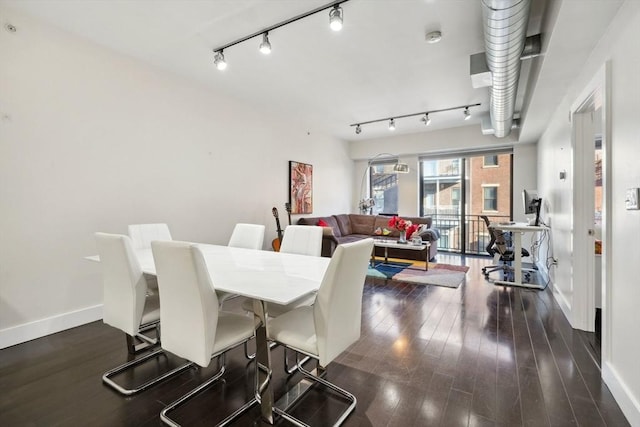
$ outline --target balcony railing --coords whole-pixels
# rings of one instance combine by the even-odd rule
[[[463,218],[458,214],[439,213],[433,214],[425,214],[432,217],[432,227],[437,228],[440,232],[440,238],[438,241],[438,250],[478,255],[488,255],[486,247],[490,241],[490,237],[489,232],[483,219],[478,215],[467,215]],[[501,222],[509,220],[509,216],[503,215],[489,215],[490,222]],[[465,230],[464,240],[460,238],[463,231],[462,222],[464,220]]]

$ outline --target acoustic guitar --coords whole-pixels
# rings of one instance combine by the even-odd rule
[[[274,251],[278,252],[280,250],[280,246],[282,241],[282,230],[280,224],[278,211],[276,207],[272,207],[272,213],[274,217],[276,222],[277,232],[278,237],[272,240],[272,247]]]
[[[285,209],[287,213],[288,217],[288,224],[291,225],[291,203],[285,203]]]

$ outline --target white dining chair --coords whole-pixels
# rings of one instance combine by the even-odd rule
[[[161,419],[164,423],[174,426],[178,424],[168,416],[170,412],[183,405],[190,399],[216,382],[225,372],[225,352],[249,340],[255,335],[254,319],[240,314],[227,313],[220,310],[215,289],[215,284],[211,282],[211,277],[201,251],[196,244],[184,242],[154,241],[151,246],[155,262],[161,301],[160,314],[163,329],[162,346],[165,350],[193,362],[202,367],[207,367],[213,358],[219,357],[219,371],[207,381],[169,405],[161,413]],[[257,403],[254,398],[226,419],[223,423],[230,421],[239,415],[243,409]]]
[[[288,225],[285,230],[280,248],[280,252],[314,256],[321,256],[323,232],[323,227],[318,226],[296,225]]]
[[[228,243],[228,247],[237,247],[241,248],[261,250],[263,246],[265,231],[265,225],[257,224],[237,223],[235,226]]]
[[[163,223],[157,223],[153,224],[133,224],[128,226],[128,233],[133,243],[133,249],[150,249],[151,247],[150,242],[156,240],[164,241],[173,240],[167,224]]]
[[[256,224],[238,223],[235,226],[228,243],[228,247],[235,247],[249,249],[261,250],[263,246],[265,231],[265,225]],[[220,306],[226,301],[237,296],[238,295],[221,291],[217,291]]]
[[[147,284],[138,261],[134,253],[130,238],[124,235],[103,233],[97,232],[95,236],[103,275],[103,322],[126,333],[127,347],[130,354],[134,354],[147,349],[159,343],[160,339],[160,331],[159,326],[160,316],[159,299],[158,294],[147,295]],[[103,382],[124,395],[131,395],[139,392],[159,382],[188,368],[189,364],[178,367],[146,382],[139,386],[128,389],[113,381],[112,377],[163,354],[162,348],[157,350],[108,371],[102,376]],[[156,329],[156,335],[155,339],[143,333],[152,329]],[[141,341],[142,345],[136,345],[136,340]]]
[[[351,402],[334,425],[340,425],[355,408],[357,400],[354,395],[322,378],[323,372],[331,361],[359,339],[361,330],[362,293],[369,260],[373,247],[373,239],[369,238],[360,241],[339,245],[333,255],[319,288],[314,306],[299,307],[273,319],[269,319],[267,329],[269,339],[297,352],[318,360],[318,375],[314,375],[303,368],[302,363],[296,363],[297,370],[308,379],[321,384],[341,395]],[[300,421],[280,408],[273,407],[275,412],[296,425],[305,425]]]

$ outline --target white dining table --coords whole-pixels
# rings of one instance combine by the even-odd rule
[[[272,369],[269,344],[266,331],[268,311],[268,303],[288,304],[319,289],[322,280],[329,264],[330,258],[248,249],[206,244],[197,244],[204,256],[215,290],[228,292],[254,299],[254,314],[258,321],[256,328],[256,358],[258,365],[258,386],[255,392],[261,407],[262,418],[270,424],[274,423],[273,409],[274,405],[271,383]],[[156,269],[151,249],[140,249],[135,252],[144,274],[156,276]],[[284,410],[293,403],[291,393],[287,393],[283,400],[274,404]],[[86,259],[99,262],[99,256],[87,256]],[[299,388],[301,394],[305,387]]]

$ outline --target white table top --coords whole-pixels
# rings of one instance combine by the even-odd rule
[[[210,272],[215,289],[265,301],[281,304],[287,304],[301,297],[319,289],[321,282],[331,258],[309,256],[268,251],[256,250],[204,244],[197,244],[201,249]],[[153,256],[150,249],[144,249],[135,252],[144,273],[156,276],[156,271]],[[85,257],[93,261],[100,261],[98,256]]]
[[[534,225],[530,225],[525,222],[493,222],[490,227],[500,230],[530,232],[548,230],[548,227],[540,225],[536,226]]]
[[[422,250],[426,249],[429,245],[429,243],[423,243],[420,245],[415,245],[409,240],[405,243],[398,243],[397,239],[374,238],[374,246],[381,247],[387,247],[404,249],[415,250]]]

